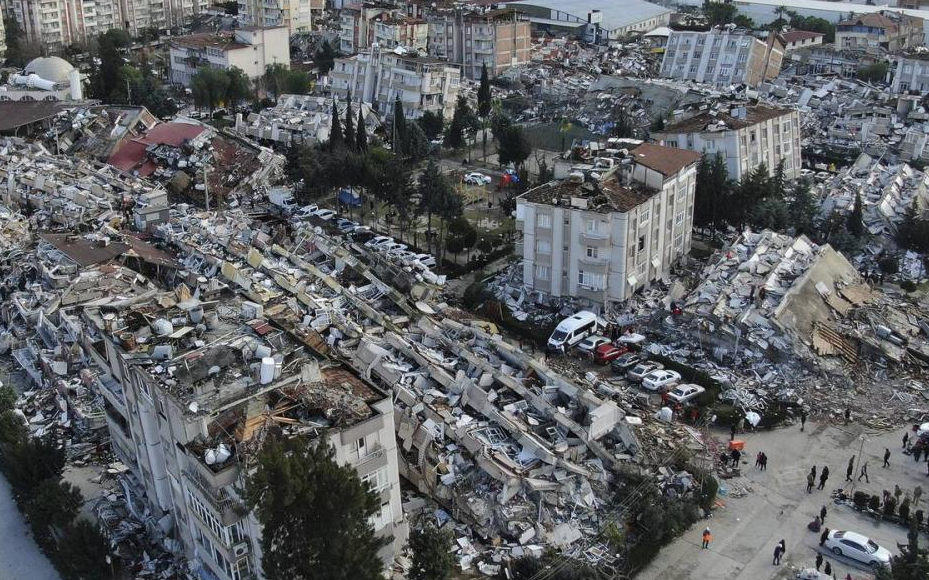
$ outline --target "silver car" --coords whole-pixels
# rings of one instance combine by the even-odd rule
[[[627,372],[627,377],[632,381],[637,382],[641,382],[645,375],[655,370],[663,369],[663,365],[661,363],[650,361],[644,361],[635,366]]]

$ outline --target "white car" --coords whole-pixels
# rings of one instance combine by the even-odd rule
[[[853,559],[866,564],[876,569],[880,568],[889,564],[891,559],[890,551],[880,546],[872,540],[864,535],[848,531],[834,530],[829,532],[827,539],[824,546],[835,554]]]
[[[429,254],[419,254],[416,259],[415,264],[424,269],[429,270],[436,267],[437,263],[435,257]]]
[[[407,245],[391,241],[387,243],[381,244],[374,248],[379,252],[386,254],[396,253],[401,250],[405,250],[409,247]]]
[[[646,375],[656,370],[664,369],[661,363],[650,361],[642,361],[627,372],[627,378],[632,381],[637,382],[641,382]]]
[[[337,215],[335,211],[328,209],[320,209],[314,214],[319,218],[325,221],[327,221],[331,219]]]
[[[465,184],[476,185],[484,185],[492,183],[492,178],[479,172],[473,172],[465,175],[464,180]]]
[[[681,375],[675,371],[660,369],[651,372],[645,375],[642,380],[642,387],[648,390],[657,391],[664,387],[667,387],[680,381]]]
[[[376,236],[365,242],[365,246],[375,249],[382,245],[394,242],[393,238],[388,236]]]
[[[294,212],[292,217],[296,219],[305,219],[311,216],[316,214],[319,209],[317,205],[311,204],[312,205],[307,205],[300,208]]]
[[[578,350],[585,354],[590,355],[600,346],[604,344],[608,344],[611,342],[609,338],[599,335],[592,335],[583,339],[577,346]]]
[[[677,403],[683,404],[689,402],[706,391],[704,387],[694,384],[682,384],[676,386],[668,392],[668,398]]]

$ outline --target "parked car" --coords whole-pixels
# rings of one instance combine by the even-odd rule
[[[660,363],[649,361],[643,361],[632,368],[627,374],[627,378],[635,382],[641,382],[645,375],[656,370],[663,369],[663,365]]]
[[[591,335],[582,340],[577,346],[578,350],[585,354],[590,355],[600,346],[606,344],[610,344],[610,339],[600,335]]]
[[[311,204],[312,205],[307,205],[300,208],[294,212],[292,217],[296,219],[306,219],[315,214],[319,209],[317,205]]]
[[[437,263],[435,257],[430,254],[417,254],[415,260],[415,264],[425,269],[431,269],[436,267]]]
[[[829,532],[824,546],[835,554],[853,559],[866,564],[876,569],[888,565],[891,559],[890,551],[882,547],[868,537],[858,533],[849,531],[834,530]]]
[[[337,229],[343,233],[347,233],[355,231],[358,226],[358,224],[350,220],[345,220],[336,224]]]
[[[677,403],[683,404],[689,402],[697,397],[705,391],[704,387],[694,384],[682,384],[674,387],[667,393],[669,399]]]
[[[401,250],[405,250],[409,247],[407,245],[392,241],[387,243],[376,246],[376,251],[386,254],[395,253]]]
[[[644,361],[645,359],[640,353],[632,352],[626,352],[611,362],[611,369],[617,373],[623,373],[635,366]]]
[[[371,248],[376,248],[381,245],[388,243],[392,243],[394,241],[392,237],[386,236],[376,236],[365,242],[365,246]]]
[[[662,369],[655,370],[645,375],[642,380],[642,387],[648,390],[657,391],[675,384],[681,380],[681,375],[675,371]]]
[[[331,219],[337,215],[335,211],[328,209],[320,209],[314,214],[319,218],[323,220],[327,221]]]
[[[476,185],[483,185],[492,183],[492,178],[479,172],[472,172],[465,175],[464,180],[465,184]]]
[[[604,344],[597,347],[594,352],[594,362],[598,364],[606,364],[618,358],[627,352],[629,348],[624,345],[618,346],[611,344]]]

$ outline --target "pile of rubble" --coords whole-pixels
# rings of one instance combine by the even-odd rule
[[[277,103],[274,107],[250,113],[244,119],[241,113],[236,115],[235,131],[239,134],[263,142],[271,142],[285,146],[302,143],[311,144],[328,141],[332,120],[332,99],[316,96],[284,94],[279,97]],[[373,135],[380,127],[380,117],[369,104],[360,104],[361,116],[364,120],[368,135]],[[344,102],[337,105],[340,117],[344,121],[347,106]],[[355,105],[352,123],[357,123],[359,105]]]

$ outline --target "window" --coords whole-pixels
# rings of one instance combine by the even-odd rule
[[[641,251],[645,249],[646,243],[646,236],[643,235],[638,238],[637,251],[641,252]]]
[[[588,258],[592,258],[597,259],[598,257],[599,252],[599,248],[590,246],[589,245],[586,249],[586,255]]]
[[[364,437],[361,437],[352,442],[352,450],[357,453],[359,457],[364,457],[367,455],[366,448],[366,443]]]
[[[368,484],[375,493],[379,492],[387,488],[390,484],[388,478],[387,467],[382,467],[362,477],[361,476],[361,481]]]
[[[551,242],[548,240],[536,240],[536,252],[539,254],[547,255],[551,254]]]
[[[603,289],[604,283],[604,275],[590,272],[578,271],[578,282],[580,286],[594,290],[599,290]]]
[[[697,65],[691,65],[689,69],[689,73],[692,74],[696,74],[698,69]]]
[[[644,224],[648,222],[650,218],[650,210],[647,208],[643,208],[645,209],[640,210],[639,219],[639,224]]]
[[[679,225],[683,224],[685,215],[686,214],[682,211],[676,215],[675,220],[675,225]]]
[[[541,214],[541,213],[537,215],[537,227],[544,228],[551,228],[552,222],[552,216],[548,214]]]
[[[674,244],[674,246],[676,250],[680,250],[683,246],[684,233],[682,232],[675,237]]]
[[[551,274],[551,268],[548,266],[540,265],[536,265],[535,270],[535,275],[537,279],[544,280],[550,280]]]
[[[598,233],[600,230],[600,221],[592,219],[588,219],[586,222],[586,231],[590,233]]]

